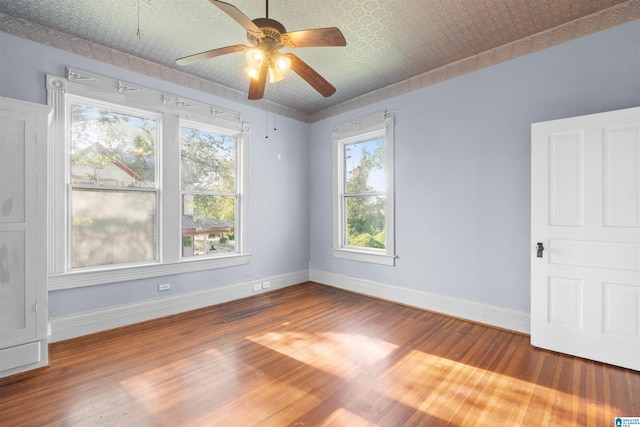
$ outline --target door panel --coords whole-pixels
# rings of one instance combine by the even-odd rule
[[[630,109],[534,124],[532,128],[532,184],[531,343],[536,346],[640,370],[640,108]],[[536,248],[538,241],[546,248],[538,258]]]
[[[562,135],[553,135],[549,142],[549,191],[550,225],[578,226],[583,225],[584,200],[583,165],[583,136],[581,132]]]
[[[640,271],[640,244],[636,243],[630,243],[602,241],[560,240],[550,240],[549,262],[553,264],[581,266]]]
[[[2,149],[2,156],[0,156],[0,180],[3,184],[0,187],[0,223],[13,223],[25,221],[25,124],[23,121],[0,115],[0,129],[2,129],[0,136],[0,145]]]
[[[636,127],[616,129],[606,129],[604,136],[604,201],[605,227],[640,227],[640,184],[638,178],[640,174],[640,151],[639,147],[640,135]]]
[[[36,142],[32,135],[34,131],[33,119],[21,113],[0,109],[0,144],[2,155],[0,159],[0,348],[25,342],[37,337],[37,318],[36,314],[37,292],[37,262],[43,262],[32,257],[27,257],[27,248],[46,244],[37,240],[37,209],[33,195],[37,194],[33,163],[37,157]]]

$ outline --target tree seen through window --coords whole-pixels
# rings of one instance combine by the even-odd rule
[[[385,237],[386,195],[387,187],[385,171],[386,147],[384,136],[373,139],[344,145],[345,177],[345,202],[344,206],[346,221],[346,244],[350,246],[385,249]]]
[[[182,256],[214,255],[235,252],[235,232],[237,196],[237,141],[235,137],[216,133],[212,131],[188,127],[181,127],[181,185],[183,206],[182,219]]]

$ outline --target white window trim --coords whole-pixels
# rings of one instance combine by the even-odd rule
[[[237,200],[236,202],[237,218],[242,218],[244,211],[247,211],[246,199],[243,205],[243,194],[247,194],[243,190],[243,185],[246,180],[243,171],[246,172],[242,163],[248,154],[245,149],[247,145],[244,140],[242,132],[230,132],[229,129],[207,123],[200,121],[195,121],[191,119],[181,118],[179,121],[179,132],[184,127],[198,129],[237,138],[236,151],[236,157],[237,161],[236,168],[236,180]],[[224,255],[224,257],[233,257],[243,253],[246,246],[249,240],[240,238],[236,243],[237,254]],[[179,171],[179,200],[181,207],[182,205],[182,197],[184,193],[181,188],[181,174]],[[186,261],[194,260],[194,257],[184,257],[180,253],[179,258]],[[177,158],[181,158],[181,153],[179,148]],[[244,235],[244,226],[240,230],[242,235]],[[241,225],[246,225],[249,221],[243,221]],[[181,208],[180,217],[182,217],[182,207]],[[180,227],[182,225],[180,220]]]
[[[248,168],[250,125],[243,122],[239,113],[86,72],[68,68],[66,77],[47,75],[48,102],[52,110],[48,134],[48,187],[47,191],[48,213],[47,223],[48,229],[47,251],[48,279],[48,290],[56,290],[118,282],[242,265],[250,263]],[[158,162],[162,162],[163,173],[160,177],[159,244],[158,261],[144,264],[127,264],[72,271],[68,266],[67,241],[67,163],[68,145],[66,139],[67,93],[78,96],[155,112],[162,115],[162,140],[175,143],[163,143],[159,150]],[[180,247],[181,223],[179,161],[179,126],[182,118],[238,133],[238,149],[239,165],[238,186],[240,193],[238,220],[237,226],[240,231],[238,252],[215,257],[181,258]]]
[[[149,109],[132,108],[126,105],[107,102],[98,98],[91,98],[74,94],[67,93],[65,105],[67,109],[66,114],[71,115],[71,105],[77,104],[100,108],[108,109],[120,113],[148,119],[155,121],[157,128],[156,137],[158,137],[158,141],[162,141],[163,116],[157,112],[150,112]],[[151,192],[155,194],[160,213],[162,210],[162,200],[160,188],[160,173],[161,169],[158,164],[162,158],[162,148],[160,142],[156,148],[156,162],[154,174],[155,180],[153,187],[131,188],[110,188],[110,190]],[[95,271],[111,267],[108,265],[101,265],[85,267],[72,268],[68,266],[72,255],[71,245],[66,245],[66,259],[65,263],[68,271]],[[69,207],[74,188],[87,187],[81,184],[75,184],[70,181],[66,181],[66,185],[67,215],[65,224],[70,224],[72,220],[72,216]],[[160,259],[162,228],[160,221],[157,221],[155,228],[158,239],[155,250],[157,254],[158,259]],[[70,132],[65,131],[65,145],[67,153],[70,146]],[[118,264],[121,267],[127,265],[132,266],[138,264],[142,265],[159,262],[153,261],[136,263]],[[68,243],[71,239],[72,231],[70,227],[66,227],[66,240]]]
[[[395,223],[394,214],[395,210],[394,191],[394,117],[384,112],[379,112],[351,122],[341,124],[332,134],[333,146],[333,242],[332,255],[337,258],[391,266],[395,265]],[[344,196],[344,148],[345,144],[361,141],[380,135],[386,135],[386,181],[388,185],[386,199],[386,220],[385,224],[386,242],[384,249],[361,248],[343,245],[345,239],[344,232]]]

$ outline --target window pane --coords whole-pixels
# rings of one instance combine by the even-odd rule
[[[386,239],[385,232],[386,200],[384,196],[350,196],[345,197],[346,239],[346,245],[351,246],[373,248],[385,248]]]
[[[155,260],[157,256],[157,240],[156,193],[143,191],[96,190],[73,188],[71,198],[71,218],[72,222],[71,239],[71,256],[73,268]]]
[[[222,196],[187,194],[183,196],[182,237],[182,251],[183,257],[224,254],[236,251],[235,230],[235,214],[236,196]]]
[[[71,105],[71,183],[82,184],[134,187],[155,187],[155,158],[158,123],[152,119],[123,114],[96,107],[75,104]]]
[[[234,137],[226,136],[207,131],[182,127],[181,132],[181,170],[182,190],[195,191],[205,191],[221,193],[236,193],[236,141]]]
[[[385,165],[386,154],[385,151],[385,137],[380,137],[375,139],[362,142],[347,144],[344,145],[345,173],[345,192],[351,194],[361,194],[369,192],[386,192]]]

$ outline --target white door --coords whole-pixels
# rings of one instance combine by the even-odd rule
[[[0,98],[0,377],[18,372],[24,367],[39,367],[47,363],[46,335],[47,309],[46,260],[46,120],[48,107]]]
[[[36,194],[35,177],[27,172],[30,159],[35,159],[37,154],[35,141],[29,139],[25,133],[28,127],[22,114],[4,110],[0,110],[0,277],[0,344],[12,344],[36,337],[36,325],[35,306],[37,301],[36,287],[27,285],[36,281],[36,270],[27,264],[29,258],[26,253],[27,243],[37,228],[28,226],[35,220],[34,214],[38,211],[24,195]]]
[[[531,329],[531,345],[633,369],[640,370],[640,107],[604,113],[532,124],[532,165],[531,182],[532,198]]]

